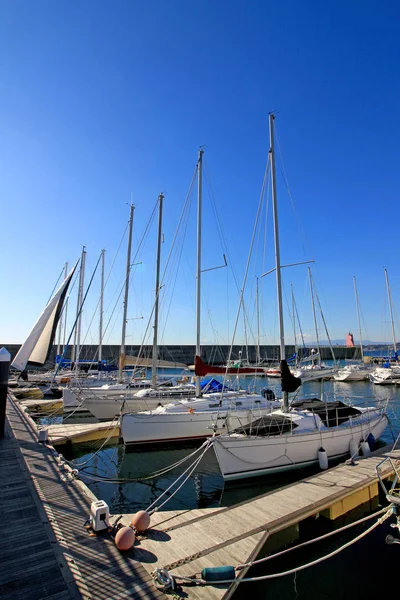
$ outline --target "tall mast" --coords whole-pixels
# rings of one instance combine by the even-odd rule
[[[354,284],[354,290],[355,294],[356,306],[358,320],[359,330],[360,341],[360,345],[361,357],[363,363],[364,361],[363,344],[362,337],[361,322],[360,318],[359,305],[358,295],[356,282],[356,278],[357,277],[353,276]]]
[[[198,194],[197,227],[197,258],[196,281],[196,355],[200,357],[201,351],[200,341],[201,307],[200,303],[201,297],[201,245],[202,223],[202,161],[204,150],[200,147],[198,155],[198,162],[197,166],[198,174]],[[196,397],[200,396],[201,391],[200,384],[200,377],[196,375]]]
[[[74,336],[74,345],[72,357],[72,362],[76,362],[76,370],[78,370],[78,364],[80,352],[81,319],[82,315],[82,307],[83,295],[84,279],[85,269],[86,255],[86,251],[85,246],[83,246],[81,258],[81,262],[79,282],[77,305],[77,325]]]
[[[312,279],[311,270],[309,266],[308,269],[310,287],[312,303],[313,316],[314,320],[314,324],[316,336],[317,348],[317,360],[318,364],[321,364],[320,350],[319,337],[317,323],[315,307],[314,292]]]
[[[286,359],[284,333],[283,309],[282,294],[281,271],[280,253],[277,203],[276,184],[275,162],[274,147],[274,122],[275,116],[271,113],[269,116],[270,142],[270,147],[269,156],[271,167],[272,197],[274,229],[275,259],[277,292],[278,310],[280,341],[280,357],[281,361]],[[286,411],[289,409],[288,394],[287,392],[283,392],[283,410]]]
[[[393,315],[392,306],[391,295],[388,276],[386,267],[384,270],[385,274],[386,283],[388,296],[389,305],[391,322],[393,341],[394,353],[396,353],[397,352],[395,332]]]
[[[293,321],[294,341],[295,350],[296,358],[296,362],[297,364],[298,355],[297,357],[298,351],[297,345],[296,326],[296,308],[294,294],[293,285],[291,282],[292,307]]]
[[[104,248],[101,252],[101,286],[100,295],[99,318],[99,341],[98,358],[98,362],[101,363],[102,359],[102,352],[103,330],[103,317],[104,309],[103,311],[104,289],[104,278],[105,256],[105,251]]]
[[[65,351],[66,336],[67,326],[68,307],[69,297],[69,296],[66,299],[64,306],[64,324],[63,339],[62,343],[63,347],[63,355]]]
[[[160,263],[161,255],[162,233],[162,221],[163,201],[164,197],[161,193],[158,198],[159,202],[158,231],[157,245],[156,266],[155,302],[154,311],[154,331],[153,340],[152,363],[152,387],[155,388],[157,384],[157,372],[156,374],[157,366],[158,342],[158,326],[159,304],[160,278]]]
[[[257,276],[256,281],[256,301],[257,323],[257,350],[256,361],[257,365],[260,365],[261,361],[260,352],[260,325],[259,304],[259,279]]]
[[[61,357],[60,356],[61,343],[62,333],[62,318],[60,318],[58,329],[58,335],[57,352],[57,356]],[[64,280],[66,279],[68,272],[68,262],[65,263],[64,272]]]
[[[120,355],[119,368],[119,381],[122,382],[122,374],[125,363],[125,342],[126,334],[127,312],[128,307],[129,285],[131,262],[132,231],[133,227],[133,223],[134,207],[131,203],[130,208],[129,228],[127,253],[126,266],[125,289],[123,309],[122,334],[121,339]]]

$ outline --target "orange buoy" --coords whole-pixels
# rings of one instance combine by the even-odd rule
[[[136,513],[133,517],[131,521],[130,526],[135,528],[138,532],[143,532],[147,530],[150,524],[150,516],[146,511],[142,510]]]
[[[115,544],[119,550],[124,551],[129,550],[133,547],[135,540],[135,533],[131,527],[123,526],[125,527],[120,528],[117,533],[115,537]]]
[[[188,411],[188,413],[193,414],[195,412],[193,408],[191,406]]]

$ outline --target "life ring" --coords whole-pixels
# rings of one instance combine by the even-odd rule
[[[194,408],[190,407],[188,411],[189,414],[193,414],[195,412]]]

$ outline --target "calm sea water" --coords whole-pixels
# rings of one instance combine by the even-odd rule
[[[94,442],[91,446],[74,447],[72,458],[82,477],[98,498],[105,500],[114,514],[134,512],[146,508],[160,496],[188,466],[189,462],[161,477],[143,480],[153,472],[166,467],[189,455],[197,447],[192,445],[141,451],[126,451],[122,444],[107,447],[93,457],[93,453],[99,446],[99,442]],[[382,575],[397,557],[398,546],[386,546],[384,540],[390,528],[384,525],[367,538],[334,559],[312,569],[272,581],[241,585],[237,596],[240,600],[250,593],[256,598],[307,598],[316,599],[353,598],[360,593],[371,599],[374,588],[379,589],[379,569]],[[227,506],[249,499],[318,471],[318,468],[294,471],[280,475],[224,484],[214,453],[211,448],[205,455],[194,473],[178,493],[172,497],[162,510]],[[395,386],[374,386],[368,382],[339,383],[335,382],[303,384],[299,397],[321,397],[321,393],[330,398],[334,397],[358,404],[367,402],[370,406],[389,399],[388,410],[391,422],[381,438],[381,443],[391,443],[400,431],[400,389]],[[312,547],[281,561],[274,561],[251,571],[255,575],[287,569],[313,559],[332,550],[360,532],[363,528],[334,538],[317,548]],[[256,387],[273,387],[279,396],[279,380],[258,380]],[[142,481],[108,482],[104,479],[140,479]],[[372,560],[375,567],[369,571],[364,566]],[[246,387],[252,384],[246,379],[240,383]],[[313,533],[319,536],[320,522]]]

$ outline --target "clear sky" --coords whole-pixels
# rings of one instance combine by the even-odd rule
[[[293,210],[278,164],[278,189],[283,263],[315,259],[314,276],[332,339],[343,338],[349,329],[358,337],[352,278],[356,275],[363,317],[364,339],[391,341],[383,267],[388,268],[395,311],[400,301],[399,235],[400,43],[399,29],[400,7],[396,1],[255,1],[105,0],[0,0],[0,137],[1,253],[0,338],[3,343],[22,342],[46,303],[64,263],[76,261],[84,244],[88,248],[87,281],[102,248],[106,248],[108,269],[125,230],[131,196],[136,207],[134,240],[138,241],[161,190],[165,195],[163,260],[164,264],[192,177],[200,145],[205,145],[204,228],[203,265],[206,269],[221,264],[223,251],[210,198],[214,198],[229,253],[229,268],[204,274],[202,342],[230,343],[238,299],[231,268],[242,282],[268,151],[268,113],[275,110],[277,132],[294,206]],[[192,206],[179,268],[165,282],[161,341],[168,343],[195,343],[195,210]],[[140,343],[152,303],[156,231],[154,222],[132,282],[128,319],[128,342]],[[284,270],[284,283],[287,296],[293,281],[304,333],[314,340],[306,267]],[[260,293],[261,343],[277,342],[275,287],[271,275]],[[106,307],[111,307],[123,276],[125,238],[106,292]],[[262,266],[250,268],[249,327],[254,331],[254,282]],[[99,283],[97,274],[84,316],[84,326],[88,328],[98,296]],[[117,343],[120,336],[120,306],[114,313],[106,340]],[[270,220],[264,271],[273,266]],[[286,318],[288,343],[293,339],[290,321]],[[96,341],[96,323],[86,341]],[[239,326],[238,343],[243,340],[243,326]]]

